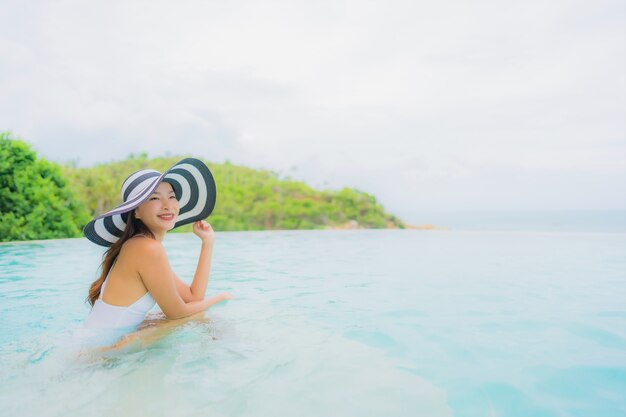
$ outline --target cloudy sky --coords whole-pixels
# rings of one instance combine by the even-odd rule
[[[421,211],[476,210],[626,209],[626,17],[624,1],[531,0],[413,1],[262,1],[138,1],[0,1],[0,130],[9,130],[33,145],[41,155],[58,162],[77,160],[81,166],[123,158],[132,153],[147,151],[149,155],[192,154],[217,162],[225,161],[278,171],[317,187],[339,188],[348,185],[374,194],[388,210],[416,222]]]

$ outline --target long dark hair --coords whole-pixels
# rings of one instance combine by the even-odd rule
[[[117,258],[125,242],[137,235],[143,235],[155,239],[154,235],[146,225],[140,220],[136,218],[134,210],[129,213],[125,229],[119,239],[104,253],[101,267],[101,274],[91,285],[86,301],[92,306],[94,305],[100,294],[102,286],[113,264]]]

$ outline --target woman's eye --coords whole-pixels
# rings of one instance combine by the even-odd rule
[[[176,199],[176,196],[170,196],[170,199]]]
[[[158,200],[158,197],[152,197],[149,199],[150,201],[154,200]]]

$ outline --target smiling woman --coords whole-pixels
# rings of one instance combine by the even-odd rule
[[[174,191],[170,183],[162,182],[152,194],[145,203],[141,204],[135,211],[135,218],[142,221],[154,234],[157,234],[162,238],[168,230],[174,229],[175,223],[175,219],[179,212],[180,207]]]
[[[162,174],[154,170],[141,170],[129,176],[122,185],[123,204],[91,221],[85,228],[85,236],[94,243],[110,247],[105,253],[100,276],[91,286],[88,298],[92,308],[85,324],[86,328],[105,329],[135,328],[142,323],[149,311],[157,304],[168,319],[178,319],[198,313],[221,301],[231,298],[230,294],[223,293],[211,298],[204,298],[208,281],[215,235],[211,225],[203,220],[212,210],[215,204],[215,183],[207,165],[196,159],[188,158],[179,162]],[[162,242],[167,231],[186,223],[193,223],[193,233],[202,240],[201,251],[192,284],[188,285],[173,272],[169,264]]]

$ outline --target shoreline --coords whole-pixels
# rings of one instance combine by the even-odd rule
[[[394,224],[390,222],[387,225],[387,227],[379,228],[374,228],[364,227],[359,224],[357,220],[351,220],[343,224],[332,226],[326,226],[324,230],[383,230],[387,229],[408,230],[450,230],[446,227],[441,227],[430,223],[419,225],[414,225],[403,222],[404,228],[399,227]],[[308,230],[306,229],[293,229],[296,230]]]
[[[216,231],[216,233],[269,232],[280,232],[311,231],[326,231],[349,230],[433,230],[441,231],[450,229],[445,227],[441,227],[429,224],[424,225],[406,225],[405,229],[397,227],[375,228],[361,227],[363,226],[353,227],[346,227],[346,225],[336,226],[328,226],[324,228],[316,229],[270,229],[248,230],[230,230]],[[87,239],[83,236],[79,237],[71,237],[46,239],[26,240],[0,242],[0,246],[12,244],[35,244],[72,239],[74,240]],[[189,231],[187,232],[170,232],[169,235],[179,235],[192,233],[194,232]]]

